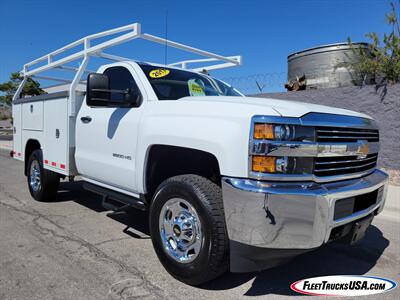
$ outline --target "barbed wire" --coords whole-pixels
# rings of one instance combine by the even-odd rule
[[[235,77],[225,77],[221,79],[239,90],[246,94],[266,92],[280,90],[285,90],[284,84],[288,82],[288,72],[271,72],[269,73],[261,73]],[[348,69],[344,68],[336,68],[332,69],[320,68],[316,68],[312,69],[308,69],[306,75],[307,87],[313,86],[324,87],[334,87],[354,85],[370,84],[373,79],[369,77],[364,77],[350,73]],[[305,74],[298,74],[299,78]]]
[[[221,79],[244,93],[255,93],[264,92],[268,90],[274,89],[276,90],[278,88],[283,89],[285,84],[287,80],[287,72],[274,72],[272,73],[262,73],[249,75],[245,76],[235,77],[226,77]]]

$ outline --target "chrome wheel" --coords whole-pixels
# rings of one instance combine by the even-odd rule
[[[188,263],[193,261],[198,255],[201,249],[203,239],[200,220],[194,207],[185,200],[178,198],[174,198],[167,201],[161,209],[159,220],[159,228],[163,247],[167,254],[175,260],[181,263]]]
[[[30,168],[30,173],[29,182],[31,189],[35,192],[36,192],[40,189],[41,185],[40,168],[39,162],[37,160],[33,160],[31,165]]]

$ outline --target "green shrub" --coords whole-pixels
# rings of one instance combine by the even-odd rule
[[[356,73],[364,77],[365,76],[370,75],[375,78],[376,83],[400,83],[400,30],[398,13],[395,4],[391,2],[391,9],[390,13],[386,14],[386,23],[392,27],[392,31],[388,34],[384,33],[382,41],[380,40],[379,35],[375,32],[367,33],[366,35],[371,41],[368,49],[355,46],[351,41],[349,37],[348,42],[352,50],[360,59],[355,62],[349,63]]]

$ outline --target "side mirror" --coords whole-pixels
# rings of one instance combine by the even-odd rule
[[[139,107],[142,102],[142,97],[140,92],[135,92],[130,89],[122,90],[113,90],[109,88],[109,78],[107,75],[95,73],[90,73],[88,76],[87,81],[86,102],[88,106],[105,106],[132,107]],[[112,94],[118,94],[122,95],[121,100],[117,101],[110,98]]]
[[[106,106],[105,102],[109,102],[111,93],[107,91],[109,88],[109,79],[107,75],[96,73],[90,73],[87,78],[86,100],[87,106]]]

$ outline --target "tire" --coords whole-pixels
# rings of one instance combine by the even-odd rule
[[[175,278],[187,284],[196,286],[211,280],[226,272],[229,266],[229,245],[225,222],[221,188],[206,178],[196,175],[180,175],[166,180],[159,186],[152,201],[150,209],[150,231],[154,248],[159,259],[167,271]],[[192,239],[196,241],[192,249],[178,259],[170,253],[176,254],[172,248],[180,243],[173,240],[178,236],[186,238],[185,229],[188,223],[184,223],[181,227],[172,226],[168,225],[178,223],[182,215],[178,218],[173,218],[174,212],[182,209],[184,215],[189,211],[193,216],[184,221],[191,220],[188,232],[192,234]],[[201,221],[192,225],[193,219]],[[193,236],[200,232],[195,240]],[[191,244],[185,241],[184,246]]]
[[[35,200],[40,201],[49,201],[55,199],[58,191],[60,178],[58,174],[49,170],[44,169],[43,166],[42,152],[40,149],[33,151],[28,161],[27,170],[27,179],[29,191],[31,195]],[[32,179],[37,178],[34,180]],[[37,177],[39,180],[38,182]]]

